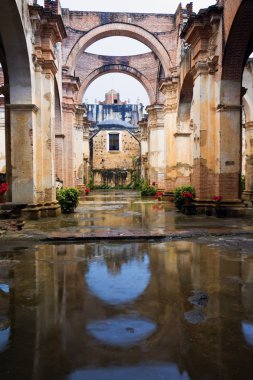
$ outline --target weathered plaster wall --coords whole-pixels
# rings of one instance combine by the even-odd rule
[[[128,172],[128,176],[126,182],[126,184],[130,182],[131,178],[130,172],[134,170],[134,159],[140,156],[140,144],[133,135],[126,130],[115,130],[111,131],[107,130],[102,130],[93,137],[93,163],[92,167],[95,172],[101,170],[122,170]],[[120,148],[119,151],[109,151],[109,133],[119,133]],[[101,184],[101,177],[97,176],[95,179],[95,184]]]

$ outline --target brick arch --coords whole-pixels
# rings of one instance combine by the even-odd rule
[[[66,65],[70,68],[72,75],[74,71],[76,63],[79,58],[84,50],[89,46],[95,42],[99,40],[107,37],[116,36],[124,36],[135,39],[143,43],[151,49],[156,55],[159,59],[163,67],[166,78],[170,75],[171,60],[169,54],[163,45],[154,35],[147,31],[143,28],[135,25],[123,23],[112,23],[96,27],[87,33],[79,39],[73,47],[67,59]]]
[[[113,64],[111,65],[105,65],[100,67],[96,69],[87,76],[82,83],[78,95],[78,102],[81,103],[85,92],[90,84],[99,77],[106,74],[113,73],[121,73],[126,74],[132,77],[137,80],[142,84],[145,89],[147,93],[149,98],[150,104],[155,103],[156,97],[156,93],[148,79],[144,75],[134,68],[126,65],[118,64]]]
[[[242,0],[241,4],[238,9],[231,27],[229,35],[226,43],[224,56],[223,61],[222,80],[231,80],[235,81],[237,80],[241,82],[243,69],[245,65],[247,59],[253,48],[253,4],[252,0]]]

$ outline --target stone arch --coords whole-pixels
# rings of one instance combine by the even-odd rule
[[[169,54],[163,45],[154,35],[147,31],[143,28],[135,25],[123,23],[112,23],[96,27],[81,37],[73,47],[67,59],[66,65],[70,68],[72,75],[76,67],[75,66],[76,62],[79,58],[83,51],[89,46],[95,42],[103,38],[114,36],[124,36],[132,38],[137,40],[143,43],[151,49],[156,55],[159,59],[163,67],[166,78],[170,75],[171,60]]]
[[[218,114],[220,129],[220,164],[219,193],[226,199],[241,199],[240,177],[241,173],[242,147],[242,98],[243,94],[242,87],[242,80],[243,70],[250,53],[253,49],[253,26],[252,22],[253,16],[253,2],[250,0],[242,0],[233,21],[227,40],[223,58],[221,78],[220,97],[220,103],[218,106]],[[249,190],[253,192],[253,181],[252,184],[252,189]]]
[[[105,65],[100,67],[96,69],[87,76],[84,80],[80,88],[78,95],[78,103],[82,103],[83,96],[86,90],[91,83],[99,77],[105,74],[112,73],[122,73],[131,76],[140,82],[144,87],[149,97],[150,104],[154,103],[156,99],[155,91],[151,85],[148,79],[140,72],[138,70],[126,65],[118,64],[114,64],[112,65]]]
[[[32,100],[30,63],[24,30],[19,11],[18,6],[15,0],[0,1],[0,32],[2,48],[3,52],[4,52],[5,66],[8,72],[8,76],[10,97],[10,103],[15,104],[31,104]]]

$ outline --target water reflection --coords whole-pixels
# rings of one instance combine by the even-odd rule
[[[150,280],[149,259],[148,255],[146,254],[135,258],[127,258],[125,262],[123,257],[116,256],[108,258],[102,261],[94,262],[89,265],[89,269],[86,278],[87,283],[91,291],[98,297],[111,305],[115,305],[125,303],[132,301],[141,295],[145,290]]]
[[[186,372],[180,372],[177,366],[173,364],[169,365],[163,364],[165,365],[155,365],[151,366],[149,365],[143,366],[116,368],[114,367],[95,370],[82,370],[74,372],[67,380],[133,380],[189,380],[190,378]]]
[[[149,320],[145,320],[139,317],[131,316],[122,316],[122,315],[114,318],[103,320],[95,321],[87,324],[86,328],[90,334],[103,343],[106,344],[117,347],[125,348],[134,346],[139,342],[147,338],[155,331],[156,327],[155,323]]]
[[[251,380],[253,371],[253,256],[225,249],[187,241],[177,242],[102,242],[94,242],[81,245],[43,245],[19,250],[8,248],[8,259],[0,252],[0,282],[2,286],[0,292],[0,378],[6,380],[43,380],[47,379],[68,380],[86,379],[93,380],[161,379],[224,380]]]
[[[10,335],[10,329],[9,327],[7,328],[3,329],[5,330],[0,330],[0,353],[4,351],[6,348],[7,347]]]
[[[242,330],[245,340],[249,345],[253,347],[253,323],[248,322],[244,321],[242,323]]]

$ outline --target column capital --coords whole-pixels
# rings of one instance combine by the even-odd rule
[[[6,107],[11,110],[14,111],[31,111],[35,113],[40,109],[34,104],[6,104]]]

